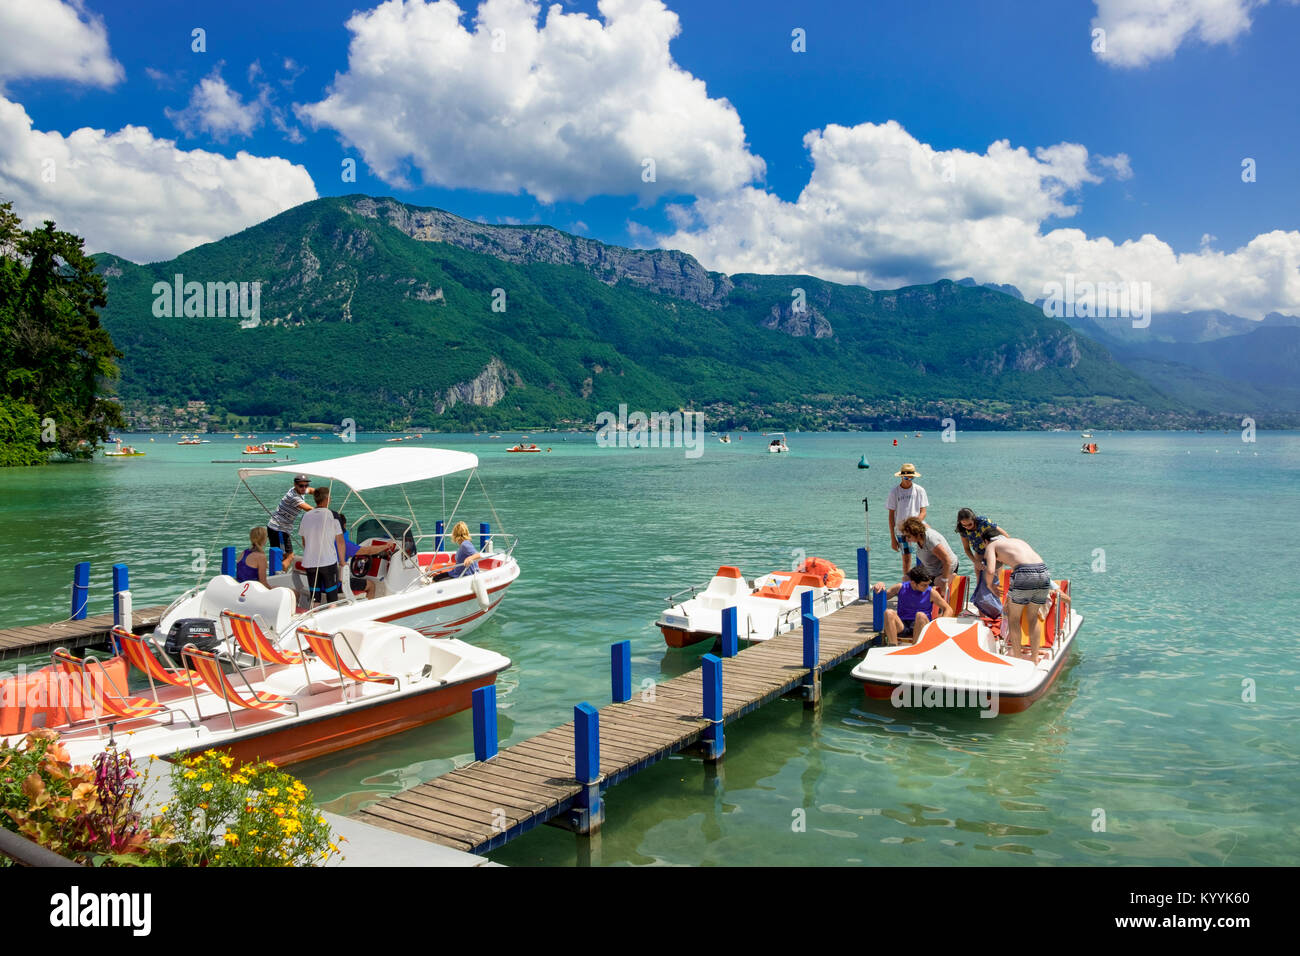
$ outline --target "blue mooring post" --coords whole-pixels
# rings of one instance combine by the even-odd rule
[[[802,618],[803,648],[803,667],[810,672],[803,680],[805,707],[815,706],[820,700],[821,694],[820,672],[818,667],[819,655],[819,633],[820,621],[812,614],[804,614]]]
[[[884,622],[887,603],[887,590],[882,590],[877,592],[873,592],[873,611],[872,618],[873,622],[872,626],[874,631],[878,633],[882,632],[884,628]]]
[[[571,817],[572,826],[579,834],[589,834],[599,830],[604,817],[604,808],[599,785],[600,774],[599,721],[597,710],[585,701],[574,707],[575,776],[581,789],[575,798],[574,811]]]
[[[496,691],[495,684],[476,688],[472,693],[473,732],[475,759],[481,762],[495,757],[498,751],[498,741]]]
[[[801,616],[808,616],[814,614],[813,605],[814,596],[812,590],[801,593]]]
[[[869,551],[866,547],[858,549],[857,557],[858,573],[858,600],[866,600],[870,593],[869,566]]]
[[[481,552],[486,548],[490,537],[490,524],[486,522],[481,522],[479,526],[480,535],[479,536],[479,548]]]
[[[719,761],[725,755],[725,741],[723,717],[723,684],[722,659],[712,654],[706,654],[703,658],[703,716],[710,724],[703,732],[702,743],[705,761],[711,763]]]
[[[444,520],[437,520],[435,523],[435,551],[439,552],[442,550],[445,526]]]
[[[86,618],[90,573],[90,562],[80,562],[75,564],[71,603],[71,620],[82,620]]]
[[[631,696],[631,669],[630,640],[625,640],[611,645],[611,667],[612,701],[616,703],[627,702]]]
[[[284,557],[282,549],[274,547],[268,550],[268,575],[282,573],[282,568]]]
[[[737,607],[732,606],[722,609],[721,653],[724,658],[736,657],[738,647]]]
[[[128,566],[123,563],[117,563],[112,566],[114,622],[114,626],[125,626],[119,599],[121,593],[129,590]],[[113,644],[116,648],[116,640]]]
[[[237,567],[236,548],[232,546],[222,548],[221,574],[232,577],[236,577]],[[268,563],[268,574],[278,573],[278,569],[272,569]]]

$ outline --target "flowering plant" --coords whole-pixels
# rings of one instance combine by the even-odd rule
[[[170,862],[180,865],[240,866],[300,866],[323,865],[340,852],[326,820],[314,807],[309,788],[268,761],[237,766],[233,757],[210,750],[173,765],[171,781],[174,797],[161,811],[176,836],[168,851]]]

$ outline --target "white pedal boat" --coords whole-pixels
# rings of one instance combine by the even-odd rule
[[[507,657],[452,639],[433,639],[400,625],[368,622],[312,638],[328,645],[320,655],[304,640],[295,641],[304,653],[250,655],[231,641],[223,662],[215,656],[184,655],[179,662],[159,657],[145,638],[120,634],[125,658],[137,667],[131,692],[122,684],[120,658],[100,663],[91,656],[59,668],[59,652],[44,681],[43,718],[30,724],[57,729],[75,764],[88,762],[105,748],[110,736],[135,756],[165,756],[217,748],[243,761],[268,760],[288,764],[337,751],[425,724],[470,707],[472,690],[492,683],[511,662]],[[230,618],[222,619],[227,635],[231,635]],[[10,744],[21,740],[22,733],[9,737]]]
[[[872,647],[850,675],[863,684],[867,699],[890,700],[898,707],[974,709],[987,716],[1024,711],[1048,691],[1062,670],[1084,617],[1071,608],[1068,581],[1062,581],[1052,595],[1044,625],[1044,641],[1037,666],[1025,656],[1029,641],[1022,631],[1012,643],[996,637],[980,617],[969,613],[933,620],[912,644]]]
[[[821,618],[854,601],[857,595],[857,580],[846,579],[828,562],[813,557],[801,566],[813,570],[773,572],[748,582],[736,566],[722,566],[704,589],[689,588],[666,599],[670,607],[655,621],[669,647],[679,648],[720,637],[722,625],[722,609],[736,606],[738,638],[753,642],[765,641],[800,626],[803,593],[812,591],[814,616]],[[677,601],[687,590],[692,594],[688,600]]]

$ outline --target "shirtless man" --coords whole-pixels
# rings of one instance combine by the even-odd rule
[[[996,537],[989,541],[984,551],[984,569],[989,587],[995,590],[998,562],[1013,567],[1007,595],[1005,597],[1004,632],[1010,643],[1013,635],[1020,635],[1022,617],[1030,603],[1040,606],[1028,623],[1030,643],[1030,660],[1037,665],[1043,632],[1043,624],[1047,611],[1047,604],[1053,585],[1048,571],[1039,554],[1024,540],[1008,537]],[[1012,644],[1013,649],[1018,653],[1019,648]]]

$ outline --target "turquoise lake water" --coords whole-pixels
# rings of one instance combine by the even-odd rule
[[[896,580],[902,567],[886,541],[885,497],[901,462],[915,462],[931,501],[929,519],[956,547],[955,512],[968,505],[1036,546],[1055,577],[1068,577],[1084,624],[1065,672],[1050,693],[1024,714],[988,719],[867,702],[845,665],[826,677],[821,710],[806,712],[798,700],[779,700],[727,727],[727,756],[715,777],[693,757],[671,758],[609,790],[599,858],[604,865],[1044,864],[1256,865],[1294,863],[1299,851],[1300,597],[1290,551],[1300,532],[1300,434],[1263,432],[1250,444],[1238,433],[1095,433],[1101,454],[1081,456],[1079,434],[959,433],[952,443],[929,431],[920,439],[894,433],[789,435],[790,455],[770,455],[756,432],[726,446],[709,437],[697,460],[676,449],[597,448],[592,435],[531,434],[550,454],[510,456],[504,449],[519,437],[430,436],[416,444],[474,450],[505,531],[519,535],[520,575],[495,618],[470,637],[515,662],[498,682],[503,747],[564,723],[578,701],[609,701],[609,644],[632,640],[634,686],[688,672],[707,648],[668,650],[653,623],[668,594],[707,581],[720,563],[739,564],[747,575],[789,568],[797,551],[829,558],[853,576],[864,533],[862,497],[871,500],[872,578]],[[126,561],[137,607],[165,603],[195,580],[195,549],[205,549],[210,575],[222,544],[242,544],[248,527],[265,519],[247,495],[232,502],[235,466],[210,464],[214,457],[236,457],[244,441],[218,437],[211,445],[178,446],[165,437],[124,436],[149,454],[140,459],[0,471],[0,509],[5,545],[0,556],[0,625],[11,626],[66,617],[72,564],[92,561],[92,614],[109,609],[111,564]],[[472,760],[471,719],[465,715],[296,767],[327,809],[343,813]],[[490,856],[507,865],[573,865],[578,859],[577,837],[543,826]],[[326,437],[289,452],[301,462],[383,446],[381,436],[351,445]],[[441,503],[437,486],[411,498],[431,529]],[[460,511],[471,524],[492,518],[473,490]],[[865,452],[872,469],[854,467]]]

